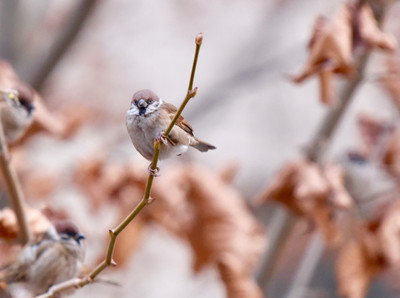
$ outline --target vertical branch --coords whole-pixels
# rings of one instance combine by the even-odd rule
[[[291,233],[294,226],[297,218],[286,209],[278,207],[272,218],[272,222],[268,229],[268,239],[269,241],[268,248],[265,254],[262,258],[263,262],[260,267],[259,273],[257,275],[257,282],[261,285],[265,285],[264,290],[266,290],[266,285],[268,285],[273,275],[274,268],[276,268],[277,263],[281,254],[282,254],[284,246]]]
[[[302,259],[291,285],[285,298],[301,298],[306,297],[306,287],[311,279],[324,251],[324,241],[320,233],[314,233],[305,251]]]
[[[0,120],[0,169],[2,173],[9,203],[15,213],[19,227],[20,239],[25,245],[30,239],[30,235],[26,216],[24,208],[24,198],[20,183],[14,170],[11,166],[9,162],[10,158],[2,124]]]
[[[110,239],[105,259],[100,263],[85,277],[68,280],[52,287],[44,294],[37,296],[37,298],[45,298],[52,297],[66,290],[78,287],[82,287],[93,282],[100,273],[109,266],[115,266],[116,264],[113,260],[113,255],[117,237],[140,212],[144,207],[152,202],[151,195],[151,190],[154,177],[152,173],[149,173],[144,195],[142,199],[134,209],[130,213],[116,228],[109,230]],[[166,131],[164,132],[163,137],[167,138],[169,134],[189,100],[196,95],[197,88],[192,89],[199,51],[202,41],[202,35],[201,33],[196,36],[196,48],[188,90],[186,96],[172,121]],[[154,139],[154,152],[153,159],[150,165],[151,170],[156,171],[160,150],[160,139]]]
[[[324,119],[316,134],[310,143],[309,147],[310,149],[307,155],[307,159],[321,164],[325,158],[326,150],[329,146],[335,132],[339,124],[351,102],[355,91],[364,77],[365,70],[370,53],[369,51],[365,51],[360,57],[358,63],[358,69],[356,73],[344,87],[341,91],[339,97],[341,101],[338,107],[330,111]]]

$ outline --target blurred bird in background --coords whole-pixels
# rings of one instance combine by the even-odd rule
[[[31,124],[33,119],[32,114],[33,109],[34,109],[32,101],[33,101],[33,92],[27,87],[17,89],[0,90],[0,115],[1,121],[4,131],[5,136],[8,143],[14,142],[21,138]]]
[[[58,223],[41,236],[25,247],[14,262],[7,265],[0,270],[0,283],[3,283],[3,289],[0,289],[0,297],[32,297],[45,292],[53,285],[67,280],[77,276],[80,272],[85,253],[85,249],[81,242],[84,237],[80,233],[78,227],[73,223],[69,221],[63,221]]]

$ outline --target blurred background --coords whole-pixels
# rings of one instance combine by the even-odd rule
[[[190,203],[174,202],[165,207],[163,190],[173,187],[178,179],[173,173],[196,172],[185,183],[214,187],[215,199],[231,197],[222,202],[218,212],[227,218],[221,233],[238,233],[234,247],[234,259],[251,265],[239,265],[250,278],[257,280],[264,295],[271,297],[338,297],[334,266],[338,248],[325,247],[317,231],[307,218],[295,218],[281,205],[272,202],[259,206],[255,200],[286,162],[300,158],[332,109],[319,102],[319,81],[315,76],[301,84],[294,84],[288,76],[299,72],[308,59],[308,44],[315,20],[320,14],[331,18],[344,1],[293,0],[143,1],[116,0],[112,1],[52,1],[0,0],[0,56],[11,63],[19,77],[38,91],[50,112],[45,121],[50,126],[32,134],[12,150],[12,157],[21,178],[28,204],[37,208],[50,208],[53,216],[74,219],[86,236],[86,267],[90,269],[103,259],[108,241],[108,230],[116,225],[141,198],[148,164],[134,149],[125,128],[125,115],[133,93],[141,89],[153,89],[162,99],[179,106],[186,93],[195,48],[194,37],[201,31],[204,37],[194,83],[199,89],[182,114],[194,127],[196,136],[215,145],[219,149],[202,154],[192,149],[183,156],[161,163],[161,176],[155,180],[156,199],[118,239],[118,266],[102,273],[101,278],[118,282],[117,286],[104,283],[89,285],[76,291],[71,297],[186,297],[227,297],[227,292],[220,264],[213,261],[213,252],[200,270],[193,271],[194,258],[198,260],[201,249],[179,226],[189,214],[206,219],[208,205],[202,207],[202,195],[185,198]],[[324,158],[345,164],[348,152],[363,145],[359,129],[359,114],[364,113],[397,126],[399,119],[398,110],[379,80],[387,71],[388,55],[379,49],[369,56],[364,77],[351,97],[351,101],[332,136]],[[377,275],[366,297],[398,297],[393,281],[398,271]],[[399,38],[400,34],[398,19],[400,3],[394,0],[385,14],[383,30]],[[50,127],[62,124],[68,125],[68,133],[58,133]],[[340,78],[334,82],[336,89],[346,88],[346,79]],[[387,178],[391,195],[397,191],[396,183]],[[272,242],[277,244],[277,252],[271,256],[267,249]],[[378,178],[369,176],[361,182],[362,187]],[[367,208],[369,213],[375,213],[380,203]],[[214,241],[203,234],[201,242]],[[190,233],[209,233],[195,228]],[[346,164],[353,171],[365,172]],[[256,291],[247,297],[259,297]],[[396,65],[398,53],[392,54]],[[205,208],[193,213],[193,208]],[[251,255],[251,261],[241,255]],[[1,207],[7,205],[3,197]]]

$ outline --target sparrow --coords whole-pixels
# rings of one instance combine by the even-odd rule
[[[30,88],[25,86],[20,86],[15,89],[0,90],[0,117],[6,139],[8,143],[12,143],[20,139],[24,134],[33,121],[32,112],[34,108],[32,103],[34,95]]]
[[[16,294],[10,293],[17,288],[27,290],[30,294],[37,295],[45,292],[53,285],[65,281],[77,276],[80,272],[84,256],[84,248],[80,241],[85,238],[80,234],[76,225],[69,221],[62,221],[53,226],[45,233],[24,248],[18,256],[15,262],[5,267],[0,270],[0,281],[7,285],[3,292],[0,289],[0,297],[12,297]]]
[[[154,152],[154,139],[161,139],[159,159],[165,159],[176,155],[180,155],[186,151],[189,146],[193,147],[202,152],[205,152],[212,149],[216,149],[216,147],[195,137],[193,133],[193,129],[189,123],[181,115],[165,140],[162,135],[169,125],[177,112],[177,108],[173,105],[164,101],[152,91],[147,89],[143,89],[134,93],[131,103],[126,115],[126,124],[129,135],[134,146],[141,155],[148,160],[152,160]]]

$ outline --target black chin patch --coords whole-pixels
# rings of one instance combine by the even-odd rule
[[[139,115],[141,116],[145,114],[146,110],[146,108],[139,108]]]

